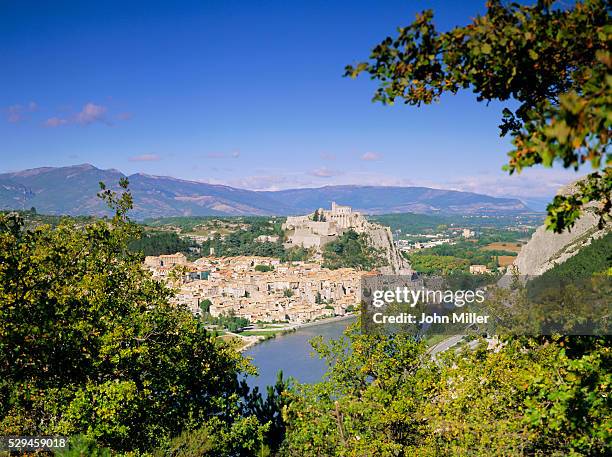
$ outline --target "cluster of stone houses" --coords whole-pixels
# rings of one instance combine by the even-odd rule
[[[145,257],[145,266],[151,270],[154,278],[171,283],[177,290],[174,300],[189,307],[195,313],[200,313],[202,303],[206,300],[211,302],[208,312],[214,316],[233,314],[237,316],[248,318],[251,322],[281,322],[301,323],[332,316],[343,315],[360,302],[360,282],[364,276],[374,274],[349,268],[331,270],[324,268],[318,262],[297,262],[281,263],[279,259],[253,256],[227,257],[204,257],[190,263],[183,254],[178,254]],[[385,256],[388,265],[379,268],[382,273],[409,274],[413,273],[393,242],[390,229],[367,221],[364,216],[347,206],[338,205],[333,201],[330,210],[320,209],[309,215],[293,217],[288,217],[283,227],[287,236],[287,247],[298,246],[320,250],[326,244],[350,229],[366,234],[371,245]],[[277,242],[279,237],[271,235],[261,235],[256,242]],[[272,268],[255,268],[261,264]]]
[[[201,312],[201,305],[206,300],[210,301],[209,311],[212,316],[227,315],[231,314],[247,318],[252,322],[279,322],[302,323],[326,317],[342,315],[359,303],[360,280],[366,273],[347,268],[335,270],[324,269],[319,263],[305,262],[281,263],[279,259],[249,256],[215,258],[205,257],[190,263],[181,253],[168,256],[146,257],[145,264],[157,279],[168,281],[175,280],[177,291],[174,301],[187,306],[195,313]],[[271,267],[272,271],[260,271],[259,264]],[[181,266],[178,277],[169,273]]]

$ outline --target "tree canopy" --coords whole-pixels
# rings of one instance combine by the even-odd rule
[[[139,236],[139,229],[126,217],[132,201],[128,191],[121,198],[104,188],[103,196],[116,211],[115,218],[77,226],[67,218],[53,227],[42,225],[27,230],[18,214],[0,214],[0,432],[6,435],[70,435],[71,448],[59,455],[251,456],[472,455],[610,455],[610,337],[515,337],[503,339],[493,350],[484,342],[461,351],[450,350],[431,358],[424,343],[406,334],[387,336],[364,334],[355,324],[342,339],[325,342],[319,337],[313,344],[330,369],[321,383],[289,387],[281,376],[264,398],[256,388],[250,392],[240,377],[252,369],[239,353],[206,330],[203,321],[169,299],[173,293],[142,268],[140,255],[129,250],[129,241]],[[359,237],[353,231],[334,247],[364,261]],[[601,254],[595,271],[609,269],[609,255]],[[609,244],[609,237],[596,242]]]
[[[489,350],[484,340],[470,349],[446,351],[433,360],[423,344],[400,332],[392,337],[362,334],[357,324],[347,331],[345,338],[326,342],[320,339],[314,341],[315,350],[328,362],[329,370],[323,382],[317,384],[298,386],[291,395],[285,414],[287,426],[283,450],[287,456],[381,456],[546,455],[602,456],[610,453],[610,403],[608,398],[611,376],[605,365],[610,364],[610,350],[606,338],[508,338],[495,350]]]
[[[189,255],[192,254],[191,248],[197,248],[197,243],[180,238],[175,232],[150,232],[144,233],[141,238],[134,240],[129,244],[130,250],[141,252],[146,256],[157,256],[165,254],[173,254],[179,252]]]
[[[518,109],[503,108],[500,128],[501,136],[510,134],[513,146],[505,169],[511,174],[535,165],[551,166],[557,161],[564,167],[578,169],[589,162],[593,170],[586,178],[578,183],[575,194],[556,197],[548,207],[547,227],[557,232],[570,228],[588,203],[595,202],[601,226],[611,219],[612,203],[612,155],[609,149],[610,143],[612,88],[612,55],[610,51],[612,32],[609,16],[610,3],[605,0],[587,0],[567,3],[553,0],[540,0],[534,5],[526,6],[514,2],[506,4],[499,0],[488,0],[486,14],[475,18],[468,25],[441,32],[435,28],[432,10],[423,11],[409,26],[399,28],[395,37],[387,37],[373,49],[369,61],[347,66],[345,74],[354,78],[364,71],[380,83],[373,100],[392,105],[398,99],[407,104],[418,106],[438,101],[443,93],[455,93],[463,89],[471,89],[480,101],[498,100],[511,106],[517,101]]]
[[[172,291],[157,281],[142,267],[140,254],[129,250],[129,242],[139,236],[139,228],[128,219],[127,212],[131,206],[131,197],[128,191],[120,197],[103,187],[102,195],[117,212],[112,220],[100,220],[78,227],[66,218],[55,227],[41,225],[31,230],[25,229],[18,214],[0,214],[0,433],[17,435],[85,435],[85,441],[75,439],[75,449],[90,448],[92,443],[112,449],[114,453],[145,452],[168,445],[173,438],[197,429],[214,443],[208,455],[238,455],[253,454],[262,448],[267,425],[247,411],[247,386],[239,378],[252,370],[240,354],[207,331],[203,322],[186,309],[169,301]]]
[[[375,248],[371,247],[366,234],[359,234],[352,230],[348,230],[337,239],[325,245],[323,252],[323,266],[330,269],[347,268],[355,268],[361,270],[370,270],[385,265],[386,261],[381,254]]]

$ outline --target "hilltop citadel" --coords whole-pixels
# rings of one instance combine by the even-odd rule
[[[227,257],[204,257],[189,263],[184,253],[146,257],[145,264],[157,279],[171,283],[179,289],[174,300],[189,307],[195,313],[200,313],[202,302],[211,302],[208,311],[212,316],[231,315],[247,318],[252,322],[268,322],[281,321],[293,323],[303,323],[327,317],[344,315],[352,310],[360,300],[358,293],[361,279],[364,275],[382,273],[397,273],[406,274],[412,272],[393,242],[390,229],[367,221],[359,212],[354,212],[350,207],[338,205],[333,201],[330,211],[320,208],[313,213],[302,216],[288,217],[282,227],[286,236],[285,246],[290,247],[300,246],[315,251],[314,260],[283,263],[276,258],[251,256]],[[373,247],[380,251],[386,260],[386,264],[377,271],[365,272],[350,268],[330,269],[323,267],[319,261],[322,248],[328,243],[335,240],[349,229],[366,236]]]

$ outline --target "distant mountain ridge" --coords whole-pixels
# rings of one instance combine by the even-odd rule
[[[339,185],[316,188],[292,189],[269,192],[260,192],[275,198],[291,203],[298,213],[310,212],[313,208],[326,207],[333,201],[346,205],[370,214],[401,213],[407,212],[420,213],[474,214],[529,211],[528,207],[518,199],[493,197],[477,193],[418,187]]]
[[[526,205],[518,199],[493,197],[475,193],[419,187],[389,187],[345,185],[275,191],[254,191],[163,176],[155,176],[139,173],[128,176],[134,200],[133,217],[140,219],[156,217],[222,215],[279,215],[304,214],[320,207],[329,207],[332,200],[368,214],[378,214],[404,212],[454,214],[489,214],[514,213],[530,211]],[[127,176],[115,169],[103,170],[88,164],[63,167],[46,167],[0,174],[0,209],[27,209],[34,207],[43,214],[91,215],[108,215],[108,210],[96,195],[99,190],[98,182],[103,181],[111,188],[116,188],[119,179]]]

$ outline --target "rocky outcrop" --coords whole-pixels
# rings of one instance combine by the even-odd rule
[[[372,247],[382,253],[386,261],[387,265],[381,268],[382,274],[410,274],[412,271],[409,263],[403,256],[393,241],[392,233],[389,227],[385,227],[374,223],[368,223],[363,231],[367,236]]]
[[[522,248],[513,265],[515,272],[522,276],[533,276],[540,275],[568,259],[594,240],[603,236],[612,230],[612,225],[608,225],[602,229],[597,228],[599,219],[592,212],[593,206],[587,208],[571,229],[559,234],[546,230],[545,226],[539,227],[532,236],[529,242]],[[560,194],[567,195],[575,191],[575,183],[562,188]]]
[[[316,248],[319,253],[325,245],[344,233],[349,229],[366,236],[369,245],[385,259],[385,266],[379,268],[383,274],[411,274],[410,264],[402,255],[394,242],[390,228],[368,221],[361,213],[353,211],[351,207],[339,205],[332,201],[331,210],[320,208],[314,212],[303,216],[288,217],[282,228],[287,231],[292,232],[288,236],[288,241],[284,246],[289,247],[297,245],[307,248]]]

